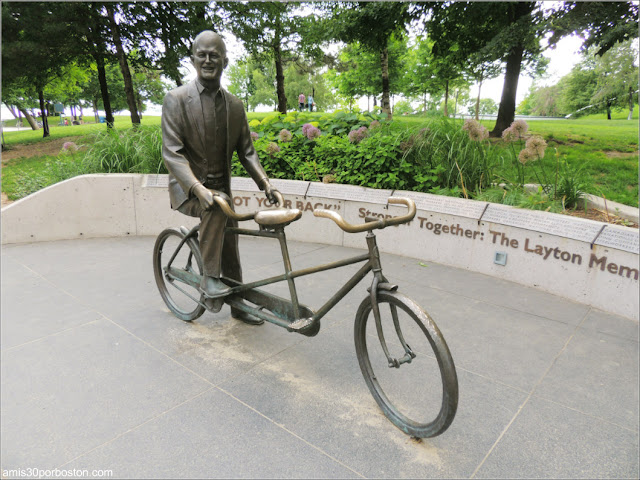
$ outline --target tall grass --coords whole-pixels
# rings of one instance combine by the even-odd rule
[[[107,132],[95,135],[83,160],[86,172],[99,173],[167,173],[162,158],[162,141],[161,130],[156,127],[146,127],[142,126],[136,129],[124,130],[113,129]]]
[[[428,127],[422,129],[423,138],[417,145],[416,155],[422,158],[421,163],[439,174],[438,187],[442,189],[459,189],[466,198],[470,192],[481,191],[492,183],[496,168],[502,161],[501,155],[494,149],[489,148],[485,143],[471,140],[466,132],[456,123],[445,118],[431,121]]]

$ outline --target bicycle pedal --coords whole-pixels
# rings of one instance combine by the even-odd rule
[[[293,330],[297,331],[302,330],[310,326],[313,322],[314,321],[310,318],[302,318],[290,323],[287,328],[291,330]]]
[[[204,303],[207,309],[213,313],[218,313],[221,309],[224,304],[224,299],[220,298],[205,298]]]

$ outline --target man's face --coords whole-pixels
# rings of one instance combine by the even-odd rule
[[[225,47],[221,39],[216,36],[212,35],[199,38],[194,48],[194,53],[191,58],[197,73],[198,79],[204,83],[208,83],[212,82],[219,85],[221,76],[228,63]]]

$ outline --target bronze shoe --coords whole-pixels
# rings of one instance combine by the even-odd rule
[[[241,310],[231,308],[231,316],[236,319],[248,324],[253,325],[260,325],[264,323],[264,320],[254,316]]]
[[[216,298],[225,296],[230,293],[231,289],[219,279],[214,277],[207,276],[203,276],[200,286],[200,290],[206,297],[211,298]]]

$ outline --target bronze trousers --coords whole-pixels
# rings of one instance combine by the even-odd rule
[[[178,211],[189,216],[199,217],[201,221],[198,239],[204,265],[204,275],[220,278],[221,275],[241,282],[242,278],[237,235],[224,232],[225,226],[237,226],[237,222],[228,218],[216,204],[210,209],[204,211],[197,197],[191,197],[179,207]],[[219,189],[231,197],[230,192]]]

